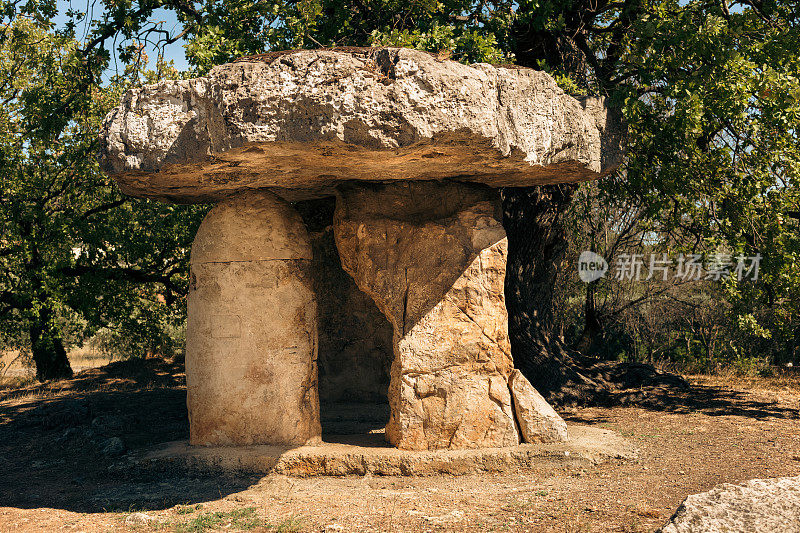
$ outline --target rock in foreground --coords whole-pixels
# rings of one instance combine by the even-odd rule
[[[541,443],[564,442],[568,440],[567,426],[564,421],[522,374],[519,370],[515,369],[510,376],[509,383],[514,403],[514,407],[523,441],[529,443]]]
[[[724,484],[707,492],[688,496],[667,524],[658,531],[662,533],[706,533],[729,532],[768,533],[800,533],[800,477],[785,477],[772,479],[758,479],[749,481],[741,485]]]

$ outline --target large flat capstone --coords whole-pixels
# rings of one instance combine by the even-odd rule
[[[128,91],[119,107],[106,117],[101,140],[103,165],[127,194],[178,202],[216,201],[240,190],[266,188],[290,201],[331,195],[339,182],[419,180],[451,180],[481,183],[497,187],[538,185],[594,179],[619,163],[620,126],[598,98],[579,101],[564,93],[546,73],[529,69],[496,67],[486,64],[466,65],[409,49],[384,48],[355,51],[300,51],[247,58],[214,68],[205,78],[166,81]]]

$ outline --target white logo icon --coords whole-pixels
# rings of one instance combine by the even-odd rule
[[[608,264],[603,257],[591,251],[583,251],[580,255],[578,261],[578,273],[581,280],[587,283],[593,282],[603,277],[608,270]]]

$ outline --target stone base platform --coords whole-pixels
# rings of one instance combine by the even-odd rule
[[[383,433],[326,437],[327,442],[317,446],[285,447],[275,446],[219,447],[189,446],[186,441],[176,441],[133,458],[138,467],[148,470],[184,470],[205,474],[263,474],[274,473],[299,477],[327,475],[334,476],[371,474],[397,476],[448,474],[455,475],[484,472],[504,472],[522,469],[545,470],[593,465],[613,459],[636,459],[637,451],[633,445],[619,435],[609,430],[585,426],[569,425],[570,441],[566,443],[546,444],[523,444],[511,447],[461,450],[410,451],[396,449],[385,443]]]

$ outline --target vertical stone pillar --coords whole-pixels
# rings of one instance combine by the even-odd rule
[[[212,209],[200,226],[192,246],[186,346],[187,401],[190,424],[190,444],[201,445],[303,444],[318,442],[321,434],[317,380],[317,328],[316,303],[310,276],[311,247],[305,227],[299,215],[283,200],[268,192],[252,191],[229,198]]]
[[[513,368],[507,331],[507,315],[504,298],[504,280],[507,243],[501,222],[498,191],[467,184],[420,182],[356,187],[341,190],[334,219],[334,231],[343,267],[362,290],[371,296],[394,328],[394,357],[388,394],[391,414],[386,430],[387,440],[399,448],[413,450],[512,446],[519,443],[508,380]]]

